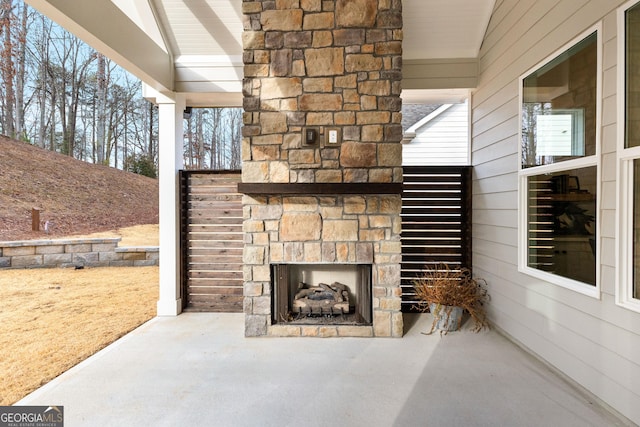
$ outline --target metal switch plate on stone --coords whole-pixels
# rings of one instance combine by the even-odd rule
[[[328,146],[336,145],[340,144],[342,139],[340,129],[338,128],[326,128],[325,131],[325,145]]]

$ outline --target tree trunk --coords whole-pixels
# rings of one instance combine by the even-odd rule
[[[47,95],[47,66],[49,59],[48,35],[50,34],[50,27],[43,15],[41,18],[42,25],[41,29],[42,33],[39,46],[40,52],[39,72],[38,73],[40,81],[37,88],[38,94],[39,118],[38,135],[37,140],[40,147],[45,148],[46,143],[45,138],[47,128],[46,123]]]
[[[231,135],[230,140],[230,156],[231,158],[229,168],[233,170],[241,170],[241,146],[242,136],[241,132],[242,124],[242,113],[241,109],[231,109],[230,114],[231,117],[230,128]]]
[[[199,114],[196,115],[196,133],[198,145],[198,164],[197,169],[204,169],[205,155],[205,145],[203,127],[203,110],[199,108]]]
[[[14,123],[15,107],[15,103],[14,82],[15,74],[12,33],[12,17],[13,13],[12,4],[12,0],[2,0],[1,7],[1,22],[3,37],[2,62],[2,76],[5,89],[4,116],[3,130],[5,134],[13,138],[15,137],[15,127]]]
[[[96,111],[97,115],[96,124],[96,139],[97,161],[98,163],[103,164],[105,160],[105,138],[106,116],[106,96],[107,88],[106,73],[105,69],[106,65],[106,61],[104,56],[98,53],[97,58],[97,72],[96,79],[97,88]]]
[[[16,112],[15,131],[18,138],[22,139],[26,139],[24,127],[25,120],[24,93],[26,74],[25,64],[26,62],[26,49],[28,25],[27,16],[28,18],[28,9],[25,3],[23,4],[18,35],[18,51],[17,64],[16,97]]]
[[[153,150],[153,127],[154,121],[153,117],[154,107],[152,103],[149,103],[149,136],[147,154],[151,160],[152,159],[154,155]]]

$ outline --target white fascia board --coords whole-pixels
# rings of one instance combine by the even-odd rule
[[[417,130],[432,120],[440,115],[455,104],[445,104],[440,107],[407,129],[405,133],[411,133],[411,132],[415,134]]]

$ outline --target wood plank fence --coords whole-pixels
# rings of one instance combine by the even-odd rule
[[[194,171],[181,171],[181,184],[182,211],[181,220],[182,286],[183,299],[186,311],[242,312],[243,295],[242,254],[243,246],[241,194],[237,193],[237,185],[240,181],[240,172]],[[401,283],[403,291],[402,312],[414,311],[415,301],[412,282],[424,269],[444,261],[452,267],[471,267],[471,167],[442,166],[416,167],[404,167],[404,174],[401,241],[402,248]]]
[[[242,223],[242,195],[237,193],[237,185],[240,180],[240,172],[198,171],[180,171],[182,212],[181,221],[182,285],[183,302],[185,311],[242,312],[243,302],[243,284],[242,261],[243,242]]]

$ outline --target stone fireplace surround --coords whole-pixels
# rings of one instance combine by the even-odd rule
[[[243,83],[244,109],[242,182],[237,188],[245,194],[243,198],[245,244],[244,251],[245,336],[317,336],[402,337],[403,331],[400,279],[401,248],[400,244],[402,169],[400,98],[402,21],[401,0],[291,0],[245,1],[243,5],[245,31],[243,35],[245,74]],[[272,322],[272,265],[285,263],[326,264],[371,264],[372,325],[303,325]],[[308,128],[316,131],[316,140],[308,141],[303,136]],[[328,139],[329,128],[337,138]]]
[[[245,239],[244,261],[245,287],[245,335],[250,336],[270,335],[281,336],[402,336],[402,325],[400,275],[400,242],[399,195],[367,196],[360,195],[306,196],[293,197],[283,196],[256,196],[244,195],[245,213],[251,213],[244,221]],[[271,265],[280,263],[305,263],[372,264],[373,326],[337,326],[271,324],[272,291]]]

